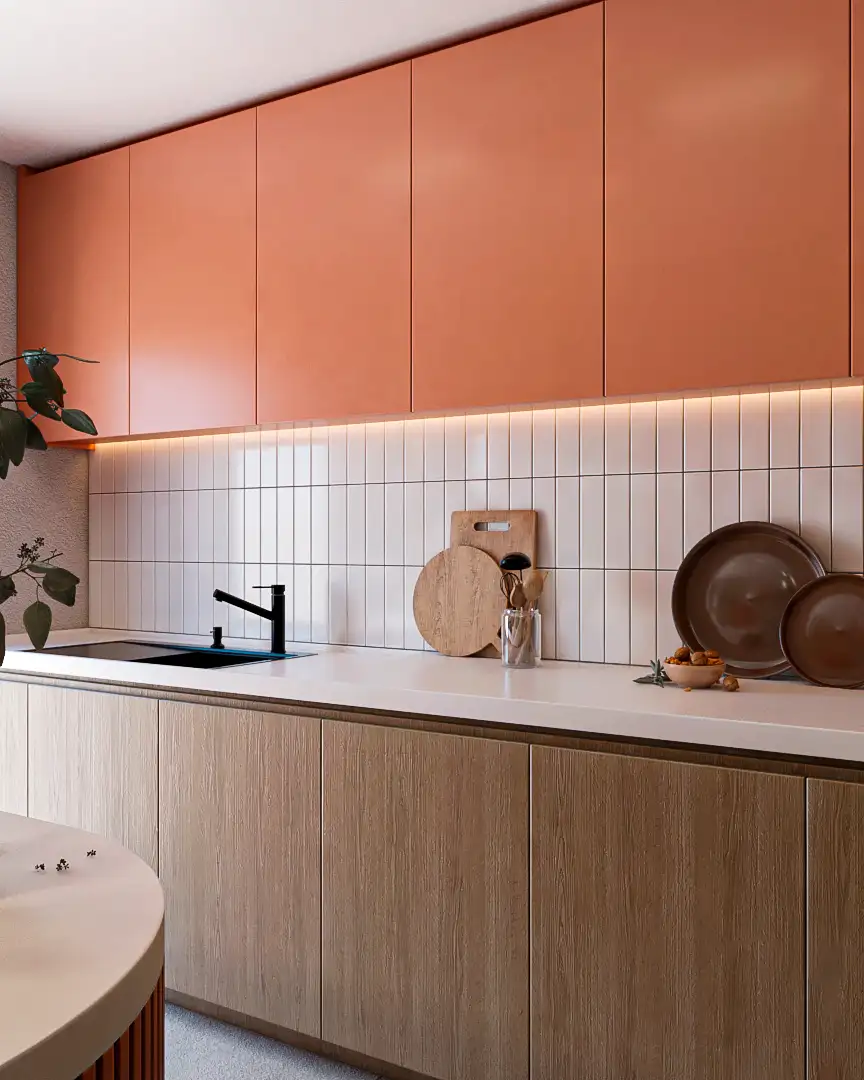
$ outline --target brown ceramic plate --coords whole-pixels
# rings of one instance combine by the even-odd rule
[[[784,614],[781,625],[781,641],[784,652],[791,666],[808,681],[822,686],[852,688],[864,685],[864,578],[850,574],[833,574],[805,585],[791,600]]]
[[[674,623],[683,642],[692,648],[717,650],[725,661],[729,675],[759,677],[779,673],[790,668],[780,641],[780,624],[787,605],[800,588],[826,574],[818,554],[795,534],[781,526],[755,521],[730,524],[707,535],[687,554],[677,574],[671,595]]]

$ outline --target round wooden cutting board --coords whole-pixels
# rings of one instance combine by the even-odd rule
[[[413,605],[416,624],[425,641],[440,653],[450,656],[470,656],[482,650],[485,646],[498,640],[503,600],[499,585],[500,571],[494,560],[476,547],[458,546],[438,553],[422,570],[414,590]]]

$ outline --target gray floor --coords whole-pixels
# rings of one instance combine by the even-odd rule
[[[166,1080],[286,1080],[374,1080],[371,1074],[324,1059],[253,1033],[203,1017],[169,1004],[166,1008]]]

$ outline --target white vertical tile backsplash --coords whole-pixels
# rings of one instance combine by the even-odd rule
[[[264,621],[213,602],[213,586],[260,599],[252,586],[278,580],[285,583],[289,638],[418,650],[424,647],[413,618],[413,590],[421,566],[448,543],[452,510],[535,508],[539,513],[538,564],[550,572],[542,602],[544,655],[561,659],[642,664],[677,645],[670,610],[672,582],[684,553],[708,531],[739,520],[770,520],[801,533],[834,571],[864,572],[864,391],[857,386],[750,394],[344,425],[288,428],[98,445],[90,472],[90,598],[92,626],[206,634],[220,622],[228,635],[267,639]]]

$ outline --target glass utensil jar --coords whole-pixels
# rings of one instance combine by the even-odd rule
[[[523,608],[519,609],[509,608],[502,613],[501,622],[501,650],[503,666],[510,668],[532,668],[537,666],[541,656],[541,614],[535,609]]]

